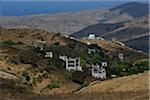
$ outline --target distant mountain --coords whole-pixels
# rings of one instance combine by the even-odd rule
[[[132,40],[137,39],[137,38],[139,39],[135,41],[142,40],[139,38],[142,37],[143,39],[143,37],[148,35],[149,31],[149,16],[147,15],[148,16],[139,17],[129,21],[120,23],[111,24],[107,23],[103,24],[98,24],[92,25],[77,32],[76,32],[70,36],[72,36],[78,38],[86,37],[91,33],[95,33],[96,35],[96,36],[105,38],[106,39],[110,40],[114,39],[118,41],[124,42],[126,45],[126,41],[127,43],[128,41],[127,45],[133,47],[132,44],[133,46]],[[147,47],[141,48],[140,45],[136,45],[136,48],[134,43],[134,48],[139,49],[139,48],[144,51],[148,52],[148,48],[147,50],[148,45],[146,44],[145,46]],[[146,39],[142,41],[148,42],[148,40]],[[128,42],[129,40],[131,42]]]
[[[106,10],[102,9],[92,9],[88,10],[76,12],[72,12],[51,14],[44,14],[25,16],[0,16],[0,27],[7,28],[33,28],[45,30],[51,32],[57,32],[70,34],[80,30],[90,25],[98,23],[99,21],[104,19],[104,15],[105,15],[109,12],[106,8]]]
[[[113,24],[109,24],[99,23],[100,24],[95,24],[87,27],[71,35],[72,36],[76,38],[80,38],[88,36],[90,33],[94,33],[96,36],[100,36],[104,35],[104,34],[114,30],[120,28],[122,24],[120,23]]]
[[[141,50],[145,52],[149,52],[149,37],[150,37],[148,34],[147,36],[139,37],[141,38],[132,39],[128,41],[125,41],[125,44],[134,49]]]
[[[83,11],[73,12],[62,13],[52,14],[44,14],[25,16],[0,16],[0,27],[7,28],[33,28],[45,30],[51,32],[57,32],[71,34],[81,30],[82,29],[91,25],[101,23],[118,23],[130,20],[134,18],[136,16],[142,16],[146,14],[148,14],[148,4],[136,3],[135,3],[131,2],[133,3],[124,4],[111,9],[92,9]]]
[[[110,10],[110,11],[114,11],[118,10],[121,14],[124,13],[125,13],[131,16],[132,17],[139,17],[147,15],[149,12],[149,4],[140,3],[136,2],[131,2],[129,3],[123,4],[118,6],[111,9]]]

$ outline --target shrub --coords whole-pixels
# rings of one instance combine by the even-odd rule
[[[60,82],[58,81],[52,81],[51,83],[47,85],[47,89],[48,87],[51,91],[53,88],[60,88]]]
[[[39,60],[38,54],[34,53],[36,52],[28,51],[23,51],[19,52],[19,61],[26,64],[33,64],[35,66],[37,61]]]
[[[89,86],[90,83],[88,82],[86,82],[82,84],[81,87],[82,88]]]
[[[140,71],[137,66],[134,66],[129,69],[129,74],[136,74]]]
[[[25,93],[29,92],[30,89],[24,85],[20,84],[18,84],[16,80],[9,80],[5,81],[5,84],[4,85],[0,84],[0,88],[2,89],[6,89],[10,91],[8,92],[17,93]]]
[[[149,70],[149,62],[148,61],[144,61],[139,64],[134,65],[137,66],[139,69],[144,71],[145,70]]]
[[[100,55],[93,53],[90,55],[89,56],[90,60],[88,61],[91,63],[95,63],[93,64],[98,63],[101,61],[105,59]]]
[[[72,49],[74,49],[76,47],[76,43],[70,41],[68,44],[68,46]]]
[[[14,64],[18,64],[19,62],[19,57],[17,56],[12,56],[8,59],[10,59],[10,62]]]
[[[85,76],[86,75],[82,72],[78,71],[74,71],[73,73],[72,71],[72,81],[79,84],[83,84]]]
[[[29,83],[30,80],[30,77],[28,73],[29,72],[23,71],[22,73],[22,77],[23,75]]]
[[[90,83],[88,82],[86,82],[80,85],[80,86],[76,91],[76,92],[80,90],[85,87],[89,86]]]
[[[18,41],[17,44],[19,45],[23,45],[24,43],[20,41]]]
[[[3,41],[2,44],[5,45],[12,46],[10,45],[14,45],[18,44],[14,41],[10,40],[5,40],[7,41]]]
[[[86,60],[82,58],[80,59],[81,65],[82,66],[84,66],[86,64]]]
[[[56,46],[59,46],[60,42],[56,42],[52,45]]]
[[[24,38],[25,34],[26,35],[28,34],[24,32],[19,33],[19,37],[18,35],[19,38]]]

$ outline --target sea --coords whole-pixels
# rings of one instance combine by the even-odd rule
[[[54,13],[71,12],[75,12],[83,10],[94,9],[105,9],[112,8],[118,5],[129,2],[128,0],[120,1],[116,0],[112,1],[94,1],[41,1],[43,0],[39,1],[23,1],[19,0],[17,1],[7,0],[9,1],[4,0],[2,1],[0,1],[0,16],[23,16],[39,14],[49,14]],[[147,2],[149,1],[145,1],[141,0],[140,2]]]

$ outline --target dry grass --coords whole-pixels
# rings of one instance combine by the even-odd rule
[[[141,91],[145,91],[149,89],[149,76],[150,72],[143,72],[145,73],[140,73],[136,75],[126,76],[118,78],[116,78],[114,79],[101,82],[95,84],[86,88],[84,88],[77,93],[88,93],[103,92],[126,92],[130,91],[134,92]]]

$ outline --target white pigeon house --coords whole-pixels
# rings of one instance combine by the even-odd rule
[[[106,77],[106,72],[105,68],[97,64],[95,65],[92,64],[92,76],[96,78],[103,79],[107,78]]]
[[[101,62],[101,63],[103,67],[107,67],[107,65],[108,65],[106,61],[105,62]]]
[[[95,39],[95,35],[96,34],[92,33],[88,35],[90,36],[87,38],[91,40]]]
[[[82,71],[82,67],[80,65],[80,58],[79,57],[77,58],[72,58],[70,57],[66,59],[66,70],[71,71],[71,70],[78,71]]]
[[[123,53],[119,53],[119,59],[122,60],[124,59],[124,54]]]
[[[53,58],[53,53],[51,52],[46,52],[45,57],[48,58]]]
[[[36,48],[40,48],[41,51],[45,50],[44,49],[45,44],[46,46],[46,41],[41,41],[39,40],[34,42],[34,47]]]
[[[66,61],[67,57],[68,56],[63,55],[59,55],[59,59],[64,60],[62,61]]]
[[[59,55],[59,59],[63,60],[64,61],[65,61],[66,66],[66,70],[71,71],[71,70],[78,71],[82,71],[82,67],[80,65],[80,57],[68,57],[64,55]]]

